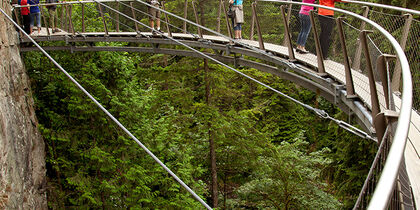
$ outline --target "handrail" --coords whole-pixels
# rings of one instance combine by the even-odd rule
[[[357,4],[361,4],[362,5],[375,7],[387,9],[399,11],[407,13],[410,13],[416,15],[420,15],[420,11],[415,10],[411,9],[394,6],[381,4],[368,2],[363,1],[351,0],[346,0],[342,2],[344,2]]]
[[[403,77],[403,91],[401,99],[402,99],[400,113],[396,130],[392,145],[384,167],[382,171],[382,175],[379,180],[376,187],[372,198],[370,201],[368,209],[386,209],[393,190],[394,184],[396,180],[401,162],[403,158],[405,146],[406,144],[411,117],[412,101],[412,79],[408,61],[403,50],[396,39],[380,25],[360,15],[341,9],[335,8],[314,4],[310,4],[298,2],[293,2],[282,0],[257,0],[263,2],[273,2],[289,4],[302,5],[310,6],[332,10],[355,17],[369,24],[375,28],[386,37],[394,48],[398,57],[401,62],[402,73]]]

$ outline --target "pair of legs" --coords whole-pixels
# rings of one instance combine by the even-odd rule
[[[41,15],[38,11],[38,13],[30,13],[30,35],[33,31],[33,30],[35,19],[37,23],[38,33],[40,33],[41,27]]]
[[[324,59],[326,59],[328,56],[328,52],[330,45],[331,39],[331,35],[334,25],[335,21],[333,17],[334,16],[326,16],[320,15],[318,16],[321,29],[320,37],[319,37],[322,53]]]
[[[23,21],[24,31],[28,34],[30,34],[30,15],[22,15],[23,19]]]
[[[50,27],[52,28],[52,32],[54,33],[59,31],[56,27],[55,18],[56,14],[56,10],[54,9],[48,9],[50,21]]]
[[[234,27],[233,26],[234,34],[235,39],[242,39],[241,33],[242,31],[242,23],[237,23],[235,26],[235,21],[236,20],[232,19],[232,24]]]
[[[149,15],[150,13],[149,22],[151,29],[152,27],[152,32],[154,32],[155,26],[155,21],[156,23],[156,30],[160,31],[160,11],[154,8],[150,7],[149,8]],[[154,4],[153,6],[155,6]]]
[[[299,14],[300,21],[301,25],[301,29],[299,35],[298,34],[297,46],[298,52],[304,52],[304,53],[308,52],[305,48],[305,46],[309,33],[311,29],[311,24],[309,15],[301,14]]]

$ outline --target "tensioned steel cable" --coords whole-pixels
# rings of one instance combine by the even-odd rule
[[[106,109],[88,92],[59,64],[36,42],[10,17],[0,8],[0,10],[5,16],[10,21],[26,36],[29,38],[32,43],[34,43],[37,48],[39,48],[41,52],[57,66],[68,78],[84,93],[109,117],[127,134],[138,144],[160,165],[177,181],[189,192],[204,206],[208,209],[213,209],[207,204],[179,178],[162,162],[144,145],[127,129]]]
[[[166,35],[152,28],[145,24],[140,22],[129,16],[111,7],[96,0],[94,1],[113,11],[118,13],[123,16],[139,24],[155,31],[161,35],[191,50],[212,61],[233,71],[253,81],[271,90],[308,109],[314,112],[318,115],[323,118],[328,119],[334,122],[342,128],[362,138],[370,139],[374,141],[378,141],[365,132],[343,121],[334,118],[328,115],[328,113],[323,110],[315,108],[300,101],[276,89],[275,89],[268,85],[229,66],[193,48],[188,45],[183,43],[180,41]],[[145,3],[145,4],[149,5],[153,7],[152,5]],[[214,32],[218,35],[220,33]],[[206,27],[199,25],[204,28]]]

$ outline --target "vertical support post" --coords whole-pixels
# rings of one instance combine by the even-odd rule
[[[70,4],[68,17],[69,17],[69,26],[74,37],[75,33],[75,32],[72,21],[72,4]]]
[[[83,2],[81,6],[82,12],[82,21],[81,19],[82,23],[82,33],[85,33],[85,17],[84,19],[85,15],[85,6]]]
[[[261,50],[265,50],[263,39],[260,26],[256,10],[256,2],[253,2],[252,4],[253,16],[255,16],[255,20],[257,29],[258,36],[259,46]]]
[[[65,29],[64,25],[65,19],[65,6],[67,5],[64,4],[62,5],[61,6],[61,29]]]
[[[14,12],[18,25],[21,26],[22,26],[20,23],[20,19],[18,15],[17,9],[15,7]],[[19,29],[20,38],[21,37],[22,39],[23,34]]]
[[[105,20],[101,5],[100,4],[99,2],[98,5],[101,17],[103,21],[105,33],[105,36],[109,36],[108,29],[107,30],[106,20]]]
[[[317,56],[318,69],[318,73],[322,75],[326,75],[324,64],[324,61],[321,49],[320,44],[319,38],[317,30],[315,23],[314,14],[313,10],[311,10],[310,13],[310,19],[312,26],[315,43],[316,50]]]
[[[47,35],[49,36],[50,34],[47,20],[44,13],[44,8],[43,6],[39,6],[40,12],[41,15],[47,30]]]
[[[66,5],[66,18],[65,27],[67,31],[68,32],[72,32],[70,31],[70,27],[69,20],[70,22],[69,18],[70,20],[69,13],[69,5]]]
[[[345,71],[346,81],[346,86],[347,98],[353,98],[358,97],[355,95],[354,86],[350,64],[348,56],[346,43],[345,38],[345,36],[342,25],[342,21],[343,17],[340,17],[336,19],[336,20],[339,31],[339,35],[342,48],[343,52],[344,62]]]
[[[120,31],[119,22],[119,14],[120,13],[116,12],[116,31],[119,32]],[[118,10],[118,12],[120,8],[120,4],[117,0],[116,5],[116,10]]]
[[[199,20],[197,12],[195,6],[195,1],[192,1],[192,5],[194,14],[196,21],[197,24],[200,25],[201,25]],[[200,27],[197,27],[198,34],[200,38],[203,38],[203,35]]]
[[[130,2],[130,6],[132,14],[133,19],[136,20],[137,20],[136,17],[135,10],[134,12],[133,2]],[[138,25],[136,21],[135,22],[134,20],[135,24],[136,33],[139,33]]]
[[[230,38],[233,38],[233,34],[232,33],[230,24],[229,19],[227,15],[227,11],[226,10],[225,5],[226,4],[222,3],[222,8],[225,15],[225,19],[227,28],[228,34]]]
[[[360,70],[360,64],[361,58],[362,48],[360,40],[358,40],[357,43],[357,47],[354,58],[352,68],[358,70]],[[365,9],[363,13],[363,17],[367,18],[367,17],[369,13],[369,7],[367,6],[363,6],[364,10]],[[361,25],[360,30],[361,31],[365,30],[366,25],[365,21],[362,21]]]
[[[395,66],[394,71],[392,78],[392,82],[391,87],[392,87],[392,91],[399,91],[400,84],[401,78],[401,64],[399,60],[398,58]],[[411,14],[407,14],[405,15],[406,19],[404,27],[403,32],[400,43],[402,49],[405,50],[408,37],[412,21],[413,21],[413,17]]]
[[[170,27],[169,19],[167,13],[163,13],[165,14],[165,19],[167,28],[168,36],[171,37],[172,37],[172,35]],[[165,1],[163,1],[162,4],[162,9],[165,10],[166,10],[165,7]]]
[[[289,28],[287,21],[287,18],[285,12],[284,5],[283,5],[280,7],[281,9],[283,20],[285,31],[286,44],[287,44],[289,56],[289,60],[294,61],[292,60],[296,60],[295,57],[291,41],[290,33]]]
[[[390,58],[396,59],[395,58],[397,57],[394,55],[383,54],[378,57],[376,63],[377,70],[381,79],[384,93],[386,102],[386,108],[388,109],[392,108],[390,106],[390,101],[392,92],[390,86],[389,72],[387,67],[387,63]]]
[[[184,9],[184,19],[187,19],[187,13],[188,9],[187,11],[188,5],[188,0],[185,0]],[[187,33],[187,24],[185,20],[183,23],[183,33]]]
[[[250,34],[250,40],[254,40],[254,35],[255,21],[255,15],[253,10],[252,15],[251,25]]]
[[[215,30],[219,33],[220,33],[221,21],[221,12],[222,8],[223,0],[219,0],[218,16],[217,19],[217,30]]]
[[[367,33],[371,33],[371,31],[364,30],[360,32],[359,38],[361,41],[362,46],[366,60],[367,64],[368,74],[370,89],[371,100],[372,114],[372,119],[375,119],[376,115],[380,112],[380,108],[379,104],[378,97],[375,80],[374,78],[373,69],[368,46],[367,37]]]
[[[292,4],[289,4],[288,8],[287,17],[287,23],[288,27],[290,25],[290,21],[292,9]],[[283,46],[287,46],[287,41],[286,37],[284,37],[283,44]],[[290,1],[292,0],[288,0]]]

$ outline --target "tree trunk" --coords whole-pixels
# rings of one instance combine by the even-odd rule
[[[214,136],[212,131],[211,130],[211,124],[209,121],[208,126],[209,143],[210,149],[211,170],[212,183],[211,184],[211,191],[213,208],[217,208],[218,206],[218,192],[217,173],[216,158],[215,147]],[[210,90],[209,73],[208,60],[204,59],[205,78],[206,90],[206,101],[207,105],[210,105]]]

